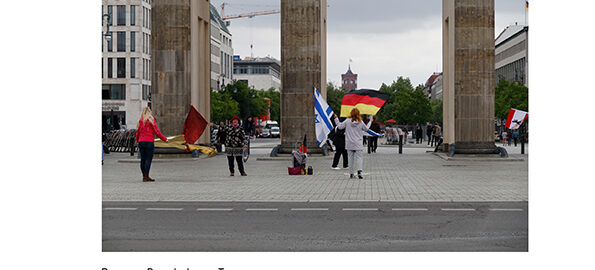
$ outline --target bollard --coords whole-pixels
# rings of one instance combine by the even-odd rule
[[[135,148],[135,141],[133,140],[131,140],[130,147],[130,156],[134,156]]]
[[[525,138],[521,137],[521,154],[525,154],[525,148],[524,139]]]
[[[399,137],[399,154],[402,154],[403,136],[401,134]]]

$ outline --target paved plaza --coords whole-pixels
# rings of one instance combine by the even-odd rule
[[[349,179],[348,170],[331,170],[332,156],[309,156],[308,165],[314,168],[314,176],[289,176],[286,168],[292,164],[290,158],[268,159],[271,147],[278,143],[272,140],[253,143],[251,158],[246,165],[247,176],[230,177],[225,154],[208,158],[203,155],[196,159],[172,159],[154,160],[150,175],[158,181],[151,183],[143,183],[136,155],[132,157],[127,153],[112,153],[105,156],[102,179],[102,197],[104,201],[298,201],[302,202],[331,201],[438,201],[446,202],[469,201],[528,201],[528,155],[520,155],[520,146],[506,147],[512,159],[479,159],[445,160],[427,151],[433,150],[425,145],[406,145],[399,156],[397,146],[387,146],[380,144],[376,154],[364,154],[364,180]]]

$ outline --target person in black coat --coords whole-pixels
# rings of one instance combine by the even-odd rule
[[[336,166],[338,166],[339,160],[342,155],[343,161],[343,168],[348,168],[348,154],[345,148],[345,129],[337,129],[336,127],[329,133],[329,137],[333,142],[336,149],[332,165],[332,169],[341,169]],[[340,120],[344,122],[345,118],[342,118]]]
[[[426,134],[428,138],[428,145],[430,145],[432,141],[433,126],[432,123],[429,123],[426,128]]]
[[[368,139],[368,154],[372,153],[371,152],[375,153],[377,148],[378,137],[374,136],[370,136]],[[371,121],[372,121],[372,124],[371,124],[369,129],[377,133],[381,133],[381,129],[380,126],[376,120],[376,117],[374,116]]]
[[[423,139],[423,133],[422,129],[420,125],[418,125],[415,132],[416,140],[416,144],[418,144],[422,143]]]

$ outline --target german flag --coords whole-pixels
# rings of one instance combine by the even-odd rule
[[[360,114],[371,115],[375,115],[389,98],[390,96],[389,94],[380,92],[376,90],[366,89],[362,89],[350,92],[345,95],[342,100],[340,117],[349,117],[350,113],[353,108],[359,108]]]

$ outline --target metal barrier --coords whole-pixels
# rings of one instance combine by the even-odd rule
[[[130,129],[128,130],[114,130],[107,134],[106,139],[104,143],[109,150],[115,152],[132,152],[137,152],[136,137],[136,129]]]

